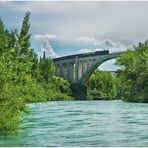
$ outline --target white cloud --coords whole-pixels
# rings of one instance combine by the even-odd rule
[[[105,50],[109,50],[110,53],[119,52],[124,51],[128,48],[127,47],[119,42],[116,42],[115,40],[115,42],[109,39],[105,39],[107,40],[103,40],[98,46]]]
[[[101,48],[97,48],[93,50],[96,51],[100,51],[105,50]]]
[[[40,56],[44,56],[43,55],[44,50],[46,54],[46,57],[55,58],[59,56],[54,52],[52,45],[51,46],[50,41],[56,39],[56,35],[54,34],[37,34],[32,37],[36,40],[44,41],[43,42],[41,46],[41,51],[38,52],[39,57]]]
[[[93,39],[95,40],[91,40],[91,38],[90,39],[86,37],[87,38],[79,38],[81,39],[85,39],[83,40],[87,42],[87,40],[90,44],[88,45],[90,45],[95,49],[90,48],[92,49],[87,48],[85,49],[80,49],[79,53],[80,52],[81,53],[88,52],[92,52],[105,50],[109,50],[110,54],[111,53],[117,52],[124,51],[128,48],[127,47],[119,42],[115,42],[109,39],[106,39],[101,41],[94,38],[92,38]]]
[[[112,41],[111,39],[107,39],[101,40],[94,37],[90,37],[85,36],[81,37],[76,38],[76,41],[83,43],[85,45],[89,45],[93,47],[94,48],[93,50],[87,49],[81,49],[80,52],[87,52],[94,51],[109,50],[111,52],[117,52],[126,50],[126,46],[120,43],[121,42]]]
[[[96,41],[96,39],[92,37],[82,36],[84,37],[79,37],[75,39],[76,41],[86,43],[95,43]]]
[[[110,48],[109,51],[111,53],[121,52],[127,50],[127,48],[120,48],[122,47],[118,48],[112,47],[114,48]]]
[[[0,1],[1,6],[2,5],[6,5],[8,3],[5,1]]]
[[[54,58],[58,57],[58,56],[54,51],[50,43],[48,42],[50,41],[44,41],[42,45],[41,46],[41,52],[43,53],[45,51],[47,57]]]
[[[88,49],[80,49],[80,51],[78,52],[83,53],[92,52],[92,50]]]
[[[0,11],[1,17],[5,12],[4,17],[8,18],[10,25],[15,24],[18,20],[18,13],[22,15],[26,11],[31,11],[31,26],[34,33],[39,32],[45,32],[48,30],[53,31],[57,34],[62,36],[64,38],[74,36],[79,36],[83,34],[85,36],[91,38],[91,36],[99,37],[102,40],[106,38],[109,38],[113,40],[117,40],[127,45],[144,39],[144,40],[148,37],[147,28],[148,21],[148,17],[144,17],[148,15],[148,2],[144,1],[140,2],[125,2],[119,1],[109,2],[105,1],[105,2],[100,1],[86,2],[78,2],[68,1],[64,2],[54,1],[46,1],[42,2],[32,1],[20,1],[16,2],[9,1],[3,2],[0,7]],[[91,42],[96,41],[93,39],[83,38],[83,40]],[[12,12],[17,12],[15,16]]]
[[[35,35],[34,36],[35,41],[36,40],[40,40],[44,41],[47,40],[51,40],[56,39],[56,35],[52,34],[37,34]]]
[[[105,39],[100,42],[97,42],[97,45],[101,44],[101,45],[105,44],[104,45],[109,47],[113,47],[117,46],[117,43],[113,41],[110,39]]]

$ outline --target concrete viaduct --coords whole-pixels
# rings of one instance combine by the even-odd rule
[[[117,58],[122,52],[114,53],[108,53],[110,52],[105,50],[103,51],[89,52],[87,53],[72,55],[61,57],[53,59],[53,61],[56,67],[56,75],[72,82],[72,83],[76,83],[80,85],[84,85],[88,82],[87,81],[96,68],[103,63],[111,59]]]

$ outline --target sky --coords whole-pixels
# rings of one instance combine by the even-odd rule
[[[31,40],[32,46],[38,54],[38,57],[42,55],[43,51],[46,51],[47,55],[53,58],[56,57],[87,52],[94,51],[104,50],[108,50],[112,53],[126,50],[127,48],[131,48],[139,42],[142,41],[142,42],[148,39],[148,1],[142,2],[138,1],[134,2],[126,1],[113,1],[115,2],[107,1],[74,1],[37,1],[0,1],[0,16],[4,22],[6,27],[10,30],[16,28],[20,30],[22,22],[24,16],[26,11],[31,11],[30,22],[31,23],[30,30],[32,36]],[[116,68],[113,64],[116,60],[111,60],[99,66],[101,69],[108,70],[113,70]]]

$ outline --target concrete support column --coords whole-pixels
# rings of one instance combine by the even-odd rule
[[[92,66],[91,65],[91,60],[89,60],[88,63],[88,67]]]
[[[63,71],[62,73],[63,68],[62,70],[62,64],[60,64],[59,70],[60,68],[59,72],[60,70],[60,75],[58,76],[62,77]]]
[[[82,69],[81,76],[83,76],[83,75],[91,65],[91,61],[87,60],[84,60],[82,63]]]
[[[85,61],[82,61],[82,76],[84,74],[85,70]]]
[[[83,69],[82,65],[83,67],[82,62],[81,60],[79,63],[78,75],[78,79],[80,79],[82,76],[82,70]]]
[[[63,63],[61,67],[62,67],[61,76],[65,79],[67,79],[67,64],[65,63]]]
[[[87,61],[84,61],[84,73],[87,69]]]
[[[92,64],[95,64],[96,63],[96,59],[93,59]]]
[[[75,62],[75,81],[78,82],[79,76],[78,78],[79,68],[79,59],[80,58],[76,57]]]
[[[56,76],[60,77],[60,65],[58,63],[56,66]]]
[[[69,63],[67,67],[67,79],[72,82],[74,82],[74,64],[73,63]]]
[[[64,75],[64,73],[63,62],[60,67],[60,76],[63,77]]]

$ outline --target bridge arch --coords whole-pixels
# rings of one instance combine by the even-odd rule
[[[94,64],[91,65],[85,72],[81,78],[78,82],[78,84],[82,85],[86,85],[86,84],[88,80],[92,74],[97,68],[99,66],[105,62],[110,60],[113,59],[117,58],[119,55],[118,55],[114,54],[116,55],[106,58],[105,58],[101,60],[95,60]]]

